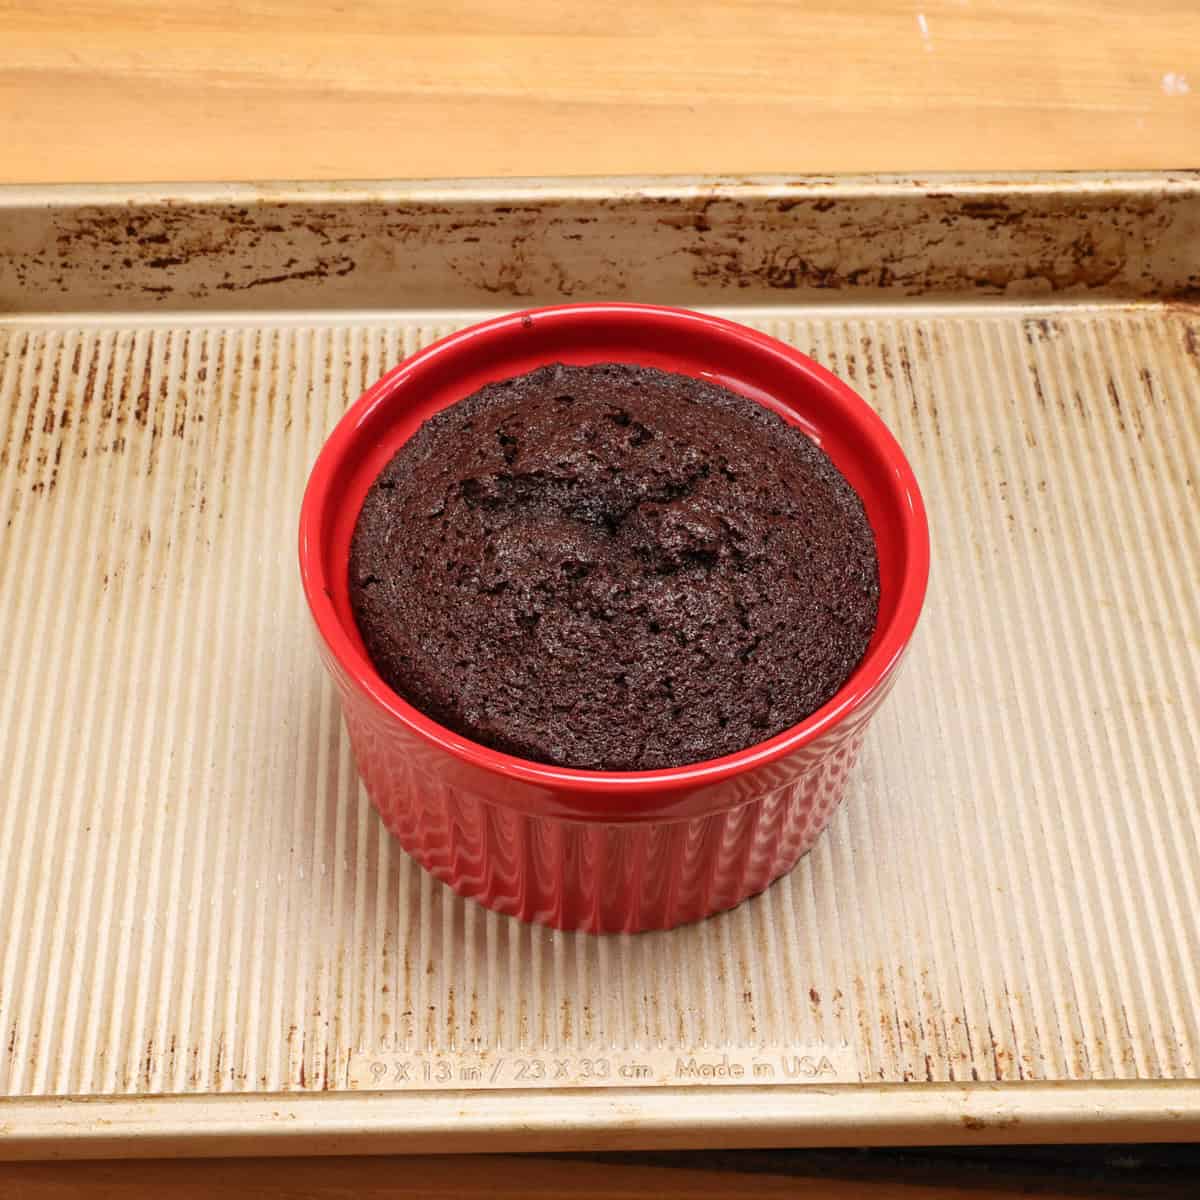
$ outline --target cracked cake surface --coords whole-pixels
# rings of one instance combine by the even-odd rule
[[[474,741],[523,758],[567,767],[612,770],[660,769],[723,756],[764,740],[801,721],[833,696],[859,664],[874,630],[879,594],[875,542],[860,499],[826,455],[804,433],[754,401],[708,382],[633,364],[553,365],[491,384],[433,417],[391,459],[367,493],[352,540],[348,585],[356,621],[372,662],[388,685],[431,718]]]

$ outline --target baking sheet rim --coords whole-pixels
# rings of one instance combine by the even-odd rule
[[[1200,1081],[1119,1081],[746,1087],[577,1090],[569,1099],[558,1092],[442,1092],[318,1094],[264,1093],[193,1096],[16,1099],[0,1104],[0,1160],[60,1158],[452,1153],[714,1148],[1146,1141],[1200,1141]]]
[[[716,197],[751,200],[802,195],[848,199],[961,195],[1130,195],[1158,192],[1200,195],[1200,168],[1149,171],[907,172],[791,176],[784,174],[640,175],[595,175],[498,178],[465,176],[453,178],[350,180],[320,183],[298,180],[155,182],[100,184],[0,184],[0,210],[32,209],[61,213],[91,206],[126,205],[140,209],[177,206],[183,204],[229,207],[240,205],[335,205],[350,208],[373,203],[416,203],[420,204],[629,200],[644,197],[687,199]]]

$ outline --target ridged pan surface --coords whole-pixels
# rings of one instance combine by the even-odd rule
[[[301,489],[322,439],[351,400],[396,361],[473,316],[27,318],[0,323],[0,756],[0,1092],[13,1096],[242,1092],[384,1086],[542,1086],[589,1082],[583,1064],[650,1064],[624,1083],[686,1082],[676,1063],[769,1060],[781,1084],[792,1051],[828,1056],[827,1082],[1187,1079],[1200,1071],[1200,521],[1200,316],[1186,307],[1104,304],[1030,308],[996,305],[757,309],[731,313],[805,350],[858,388],[883,415],[911,457],[929,508],[934,561],[927,608],[897,687],[870,730],[845,801],[826,834],[792,874],[731,913],[672,933],[599,939],[520,924],[458,899],[400,852],[362,794],[298,586],[294,542]]]

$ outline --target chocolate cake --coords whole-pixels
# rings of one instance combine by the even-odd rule
[[[708,382],[636,365],[610,364],[584,367],[553,365],[489,385],[427,421],[384,468],[366,496],[353,537],[349,581],[355,619],[371,659],[388,684],[428,716],[478,743],[534,761],[578,768],[636,770],[677,766],[740,751],[800,722],[834,695],[861,660],[875,627],[879,592],[875,543],[861,501],[831,461],[803,432],[755,402]]]

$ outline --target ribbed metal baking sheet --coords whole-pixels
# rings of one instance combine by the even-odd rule
[[[315,655],[295,568],[294,528],[305,475],[327,430],[363,387],[408,353],[480,314],[459,310],[122,312],[15,313],[0,325],[0,760],[0,1092],[23,1099],[0,1104],[0,1153],[150,1152],[149,1147],[211,1149],[204,1139],[228,1122],[224,1150],[260,1151],[278,1137],[250,1094],[271,1094],[309,1135],[344,1127],[366,1149],[401,1148],[422,1123],[400,1091],[453,1090],[442,1133],[478,1113],[476,1136],[453,1135],[460,1149],[509,1145],[523,1113],[543,1146],[820,1141],[823,1089],[829,1141],[862,1141],[1055,1136],[1094,1117],[1098,1091],[1046,1092],[1033,1082],[1109,1083],[1105,1137],[1200,1134],[1200,522],[1200,314],[1186,302],[1102,294],[964,303],[952,290],[928,303],[887,293],[734,308],[705,286],[684,301],[720,308],[803,349],[857,386],[881,412],[911,456],[930,508],[934,564],[927,610],[900,684],[874,726],[847,798],[824,839],[792,875],[733,912],[673,933],[599,939],[521,925],[461,900],[419,870],[385,834],[358,786],[334,699]],[[871,1094],[895,1120],[863,1119],[859,1138],[836,1121]],[[1181,183],[1172,202],[1184,230],[1200,205]],[[672,1130],[663,1126],[661,1087],[674,1097]],[[710,1112],[712,1088],[725,1097],[723,1122]],[[555,1087],[553,1113],[529,1095]],[[744,196],[743,238],[758,201]],[[124,1138],[94,1121],[128,1121]]]

